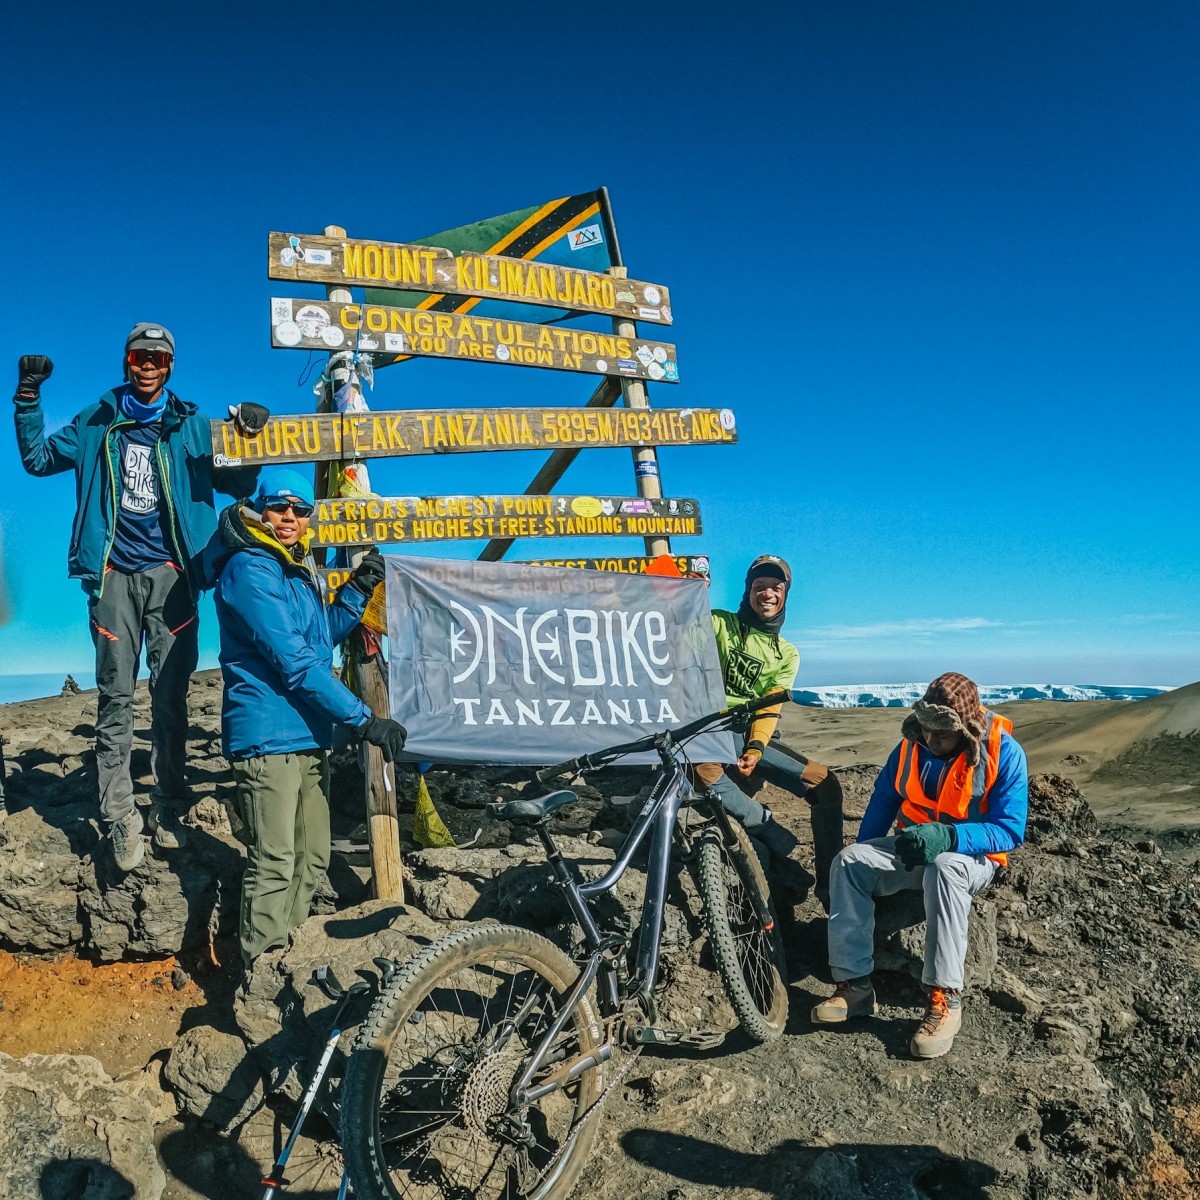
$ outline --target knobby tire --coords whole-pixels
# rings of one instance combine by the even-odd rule
[[[743,828],[737,822],[732,823],[741,853],[735,855],[724,845],[719,828],[708,829],[697,844],[697,884],[703,900],[710,945],[722,983],[743,1031],[756,1042],[768,1042],[781,1036],[787,1021],[788,1000],[783,949],[777,923],[769,930],[763,929],[752,902],[750,889],[758,890],[764,910],[774,915],[770,902],[769,887],[757,856]]]
[[[559,1152],[573,1124],[601,1097],[604,1068],[591,1067],[572,1083],[536,1101],[526,1109],[531,1145],[516,1145],[501,1132],[512,1086],[551,1022],[565,993],[578,974],[578,966],[546,938],[514,927],[487,924],[449,934],[407,962],[373,1006],[356,1040],[342,1087],[341,1123],[344,1154],[357,1200],[560,1200],[568,1194],[585,1162],[600,1123],[597,1116],[578,1128],[565,1151]],[[603,1036],[592,1006],[585,996],[556,1044],[558,1061],[594,1050]],[[500,1031],[524,1009],[524,1015],[506,1041]]]

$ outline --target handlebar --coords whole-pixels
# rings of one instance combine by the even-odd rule
[[[682,726],[652,734],[635,740],[537,770],[535,774],[538,781],[544,783],[561,776],[594,770],[607,765],[626,755],[656,749],[662,744],[680,743],[704,732],[724,727],[732,728],[739,719],[750,716],[761,710],[794,700],[791,691],[781,689],[696,719]]]

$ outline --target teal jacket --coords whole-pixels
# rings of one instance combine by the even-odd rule
[[[29,475],[44,476],[75,470],[77,504],[68,554],[68,576],[78,579],[88,594],[100,594],[114,533],[119,481],[119,430],[134,423],[119,411],[119,389],[113,389],[78,414],[68,425],[47,436],[40,401],[19,401],[15,407],[16,436],[22,464]],[[217,554],[214,488],[234,497],[250,495],[257,477],[257,469],[215,470],[212,464],[209,418],[168,390],[157,453],[162,493],[166,499],[175,554],[195,593],[214,585]]]

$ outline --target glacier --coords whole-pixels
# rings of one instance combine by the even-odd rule
[[[1140,700],[1174,689],[1163,686],[1047,684],[979,685],[982,703],[991,706],[1021,700],[1081,701],[1086,700]],[[869,707],[908,708],[924,694],[927,685],[923,683],[877,684],[835,685],[793,689],[794,703],[806,706],[832,708]]]

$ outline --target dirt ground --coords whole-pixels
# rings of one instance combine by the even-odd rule
[[[575,1194],[615,1200],[636,1194],[654,1200],[803,1200],[794,1180],[808,1178],[811,1194],[830,1200],[846,1198],[984,1200],[1006,1186],[1005,1172],[992,1165],[1010,1155],[1026,1200],[1056,1200],[1071,1193],[1040,1185],[1030,1162],[1079,1160],[1079,1195],[1095,1195],[1096,1134],[1079,1128],[1077,1095],[1115,1083],[1091,1076],[1048,1081],[1060,1099],[1042,1104],[1031,1131],[1026,1104],[1004,1081],[1006,1059],[1038,1052],[1047,1035],[999,1006],[971,1000],[954,1054],[934,1063],[912,1063],[906,1043],[920,1011],[921,993],[912,980],[887,974],[880,982],[880,1016],[835,1033],[811,1027],[807,1010],[828,991],[824,915],[811,898],[783,917],[791,986],[791,1018],[783,1041],[756,1047],[734,1032],[718,1050],[647,1052],[608,1100],[597,1147]],[[1157,792],[1164,809],[1125,806],[1109,831],[1134,841],[1155,830],[1154,851],[1118,847],[1123,878],[1144,878],[1143,885],[1121,884],[1107,902],[1105,840],[1078,857],[1066,847],[1038,867],[1038,879],[1010,897],[1014,917],[1001,947],[1001,963],[1081,1008],[1103,980],[1149,969],[1158,936],[1193,984],[1200,966],[1200,942],[1178,929],[1157,936],[1132,920],[1179,874],[1135,862],[1188,861],[1196,853],[1187,822],[1177,822],[1180,795],[1174,782]],[[9,1053],[80,1053],[94,1055],[114,1079],[161,1059],[182,1032],[201,1023],[232,1031],[233,968],[173,959],[97,965],[69,957],[43,959],[0,951],[0,1048]],[[1129,1170],[1101,1184],[1105,1200],[1193,1200],[1200,1195],[1200,1095],[1193,1043],[1146,1018],[1145,1046],[1125,1053],[1116,1083],[1141,1105],[1146,1141],[1128,1145]],[[193,1119],[164,1121],[156,1138],[168,1181],[165,1200],[250,1195],[286,1135],[290,1111],[262,1109],[233,1142]],[[853,834],[879,763],[895,738],[901,714],[889,711],[809,710],[791,716],[793,743],[840,768],[847,795],[847,833]],[[438,790],[440,811],[460,842],[484,827],[480,845],[495,844],[507,834],[482,820],[478,805],[494,793],[490,776],[465,774]],[[291,1161],[292,1197],[335,1197],[340,1165],[319,1117]],[[1149,788],[1154,764],[1141,727],[1115,743],[1111,759],[1087,763],[1090,774],[1127,769]],[[335,805],[335,840],[354,864],[363,835],[350,794]],[[1169,726],[1155,731],[1187,760],[1165,757],[1171,777],[1195,768],[1195,745]],[[778,816],[804,836],[807,814],[802,802],[775,792],[769,799]],[[1183,983],[1179,991],[1145,998],[1152,1005],[1194,1005],[1200,998]],[[563,833],[586,834],[596,809],[563,813]],[[404,832],[411,831],[412,780],[401,786]],[[612,793],[636,791],[641,778],[634,774],[611,782]],[[693,986],[720,992],[716,976],[698,972]],[[222,940],[217,957],[236,964],[236,946]],[[1126,989],[1128,1004],[1141,1013],[1136,977]],[[1088,754],[1098,738],[1079,714]],[[1013,1138],[1008,1150],[990,1143],[1000,1129]],[[1065,732],[1058,730],[1051,750],[1060,761]],[[1132,729],[1126,711],[1094,718],[1119,719]],[[63,698],[62,703],[78,714],[80,700]],[[1095,1050],[1097,1066],[1115,1051]]]
[[[147,1046],[168,1046],[173,1042],[188,1011],[204,1003],[204,996],[193,982],[179,973],[179,990],[172,984],[175,960],[95,965],[71,956],[49,960],[0,951],[0,1047],[15,1058],[30,1053],[53,1054],[87,1053],[99,1059],[112,1078],[145,1066]]]

